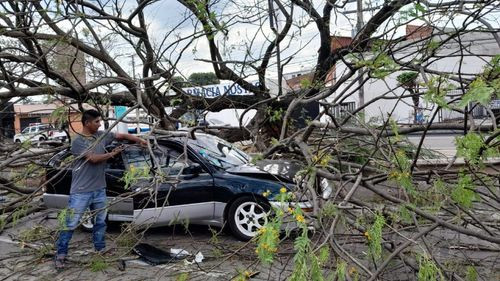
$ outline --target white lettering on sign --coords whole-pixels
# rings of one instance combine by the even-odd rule
[[[200,87],[196,87],[182,88],[186,93],[190,95],[203,97],[210,98],[214,98],[225,95],[229,96],[242,95],[253,95],[253,93],[244,89],[238,84],[217,84],[215,85],[209,85]],[[254,85],[257,86],[259,85],[259,82],[255,82]]]

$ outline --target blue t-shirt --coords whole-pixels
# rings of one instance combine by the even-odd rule
[[[94,164],[88,161],[84,155],[83,157],[75,161],[72,171],[71,194],[76,193],[95,191],[106,187],[105,173],[106,161]],[[102,131],[98,131],[97,133],[89,137],[80,135],[74,138],[71,145],[71,152],[75,157],[79,157],[80,155],[89,153],[98,154],[102,154],[107,153],[105,147],[111,143],[115,138],[114,133],[107,133],[97,144],[96,141],[105,133]]]

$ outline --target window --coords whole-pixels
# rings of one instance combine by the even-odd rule
[[[335,117],[338,118],[343,118],[349,116],[348,112],[349,113],[351,113],[355,111],[356,107],[355,102],[344,102],[346,103],[342,103],[329,108],[330,113]]]
[[[164,147],[161,148],[154,151],[156,159],[157,159],[162,169],[167,175],[174,176],[178,175],[183,169],[193,164],[193,162],[189,159],[186,160],[186,158],[184,154],[176,150]],[[185,174],[185,172],[182,173]]]
[[[144,149],[133,149],[133,148],[125,151],[125,160],[129,167],[133,166],[136,168],[151,168],[151,159],[148,152]]]
[[[30,127],[25,128],[24,131],[23,129],[21,133],[24,134],[25,134],[29,133],[30,129]]]
[[[191,144],[193,148],[197,150],[199,154],[213,165],[220,168],[225,169],[231,168],[237,166],[247,164],[251,158],[248,155],[231,144],[219,138],[212,136],[200,135],[196,135],[196,140],[188,140]]]
[[[166,175],[172,176],[176,176],[185,168],[192,165],[193,161],[188,159],[186,162],[184,154],[172,149],[166,147],[162,147],[154,150],[155,157],[158,164]],[[141,169],[146,168],[151,170],[155,169],[154,164],[156,164],[150,156],[149,151],[144,149],[131,149],[125,151],[125,160],[129,167],[132,165],[136,168],[140,168]]]

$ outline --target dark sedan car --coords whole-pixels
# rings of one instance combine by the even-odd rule
[[[109,204],[108,213],[108,220],[115,221],[131,222],[135,224],[157,226],[185,222],[221,226],[226,224],[235,236],[242,240],[251,239],[265,223],[271,205],[280,205],[274,199],[283,186],[290,192],[296,187],[292,180],[301,165],[291,161],[262,161],[254,165],[249,163],[250,157],[245,153],[222,139],[206,134],[196,134],[196,139],[181,137],[158,138],[156,142],[152,142],[152,154],[146,149],[132,145],[127,146],[120,156],[108,160],[106,172],[107,192]],[[52,208],[65,208],[68,202],[71,179],[71,165],[65,164],[71,162],[71,155],[68,149],[53,156],[48,163],[47,179],[53,178],[47,186],[44,196],[45,205]],[[305,211],[310,211],[310,205],[306,202],[295,203]],[[136,176],[124,178],[124,174]]]

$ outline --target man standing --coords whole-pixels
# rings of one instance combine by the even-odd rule
[[[105,246],[106,216],[106,188],[105,173],[106,161],[120,153],[123,149],[123,145],[108,153],[105,148],[108,145],[114,140],[129,140],[143,145],[147,145],[147,141],[134,135],[117,133],[115,134],[110,132],[106,134],[98,130],[101,124],[101,116],[99,112],[95,110],[88,110],[83,112],[81,121],[83,125],[82,134],[74,138],[71,145],[71,152],[76,158],[72,171],[72,179],[65,227],[60,233],[56,245],[57,251],[55,259],[55,265],[56,269],[63,269],[65,264],[65,259],[68,252],[68,244],[72,237],[74,229],[79,225],[83,214],[89,207],[95,218],[93,228],[93,241],[95,250],[99,252],[104,250]]]

